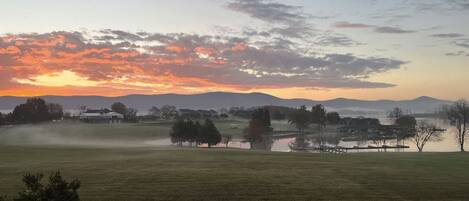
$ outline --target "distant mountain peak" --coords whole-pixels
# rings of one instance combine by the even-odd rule
[[[428,96],[421,96],[416,98],[413,100],[420,101],[441,101],[441,100]]]

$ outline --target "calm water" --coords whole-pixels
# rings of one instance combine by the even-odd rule
[[[442,120],[434,119],[418,119],[419,122],[424,120],[429,122],[434,123],[441,128],[447,129],[443,134],[443,140],[436,142],[428,142],[425,146],[423,152],[456,152],[460,151],[459,147],[457,143],[456,136],[453,128],[447,123]],[[295,140],[295,138],[284,138],[286,139],[275,140],[272,146],[272,151],[286,152],[290,152],[289,144]],[[345,147],[362,146],[375,145],[370,141],[365,143],[356,141],[346,141],[348,142],[340,141],[339,146]],[[418,151],[415,145],[409,140],[405,140],[402,144],[407,145],[411,148],[405,149],[394,150],[392,149],[388,149],[387,152],[392,152],[396,151],[403,152],[414,152]],[[235,148],[249,149],[249,143],[244,143],[237,141],[239,142],[233,142],[228,146]],[[353,152],[377,152],[377,150],[361,150],[359,151],[350,151]],[[387,145],[394,145],[396,144],[395,140],[389,140]],[[380,119],[383,124],[389,123],[388,119]],[[465,149],[469,151],[469,146],[466,142]]]

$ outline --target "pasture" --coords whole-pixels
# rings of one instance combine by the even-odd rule
[[[91,201],[110,200],[114,201],[163,200],[346,200],[468,200],[469,178],[469,155],[458,153],[366,153],[342,155],[267,152],[221,149],[178,149],[171,147],[147,148],[84,148],[41,146],[4,146],[0,147],[0,194],[11,196],[22,189],[20,181],[22,174],[29,172],[43,172],[47,174],[60,169],[66,178],[79,178],[83,184],[80,193],[82,200]]]

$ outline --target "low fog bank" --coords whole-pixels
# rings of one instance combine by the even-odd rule
[[[149,134],[148,129],[131,128],[127,125],[96,125],[76,123],[60,123],[54,124],[50,124],[28,125],[24,125],[0,127],[0,145],[40,145],[86,147],[101,147],[106,148],[129,147],[142,147],[169,146],[171,143],[167,133],[162,138],[163,133],[153,135]]]

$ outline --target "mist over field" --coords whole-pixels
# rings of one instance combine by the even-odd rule
[[[163,133],[164,136],[159,136],[158,133],[153,134],[144,128],[138,129],[137,132],[128,132],[127,130],[133,128],[128,125],[90,125],[78,123],[51,123],[49,124],[41,124],[35,125],[31,124],[25,125],[5,127],[0,128],[0,144],[7,145],[26,145],[61,146],[94,147],[135,147],[158,146],[166,146],[170,145],[170,141],[167,137],[167,132]]]

